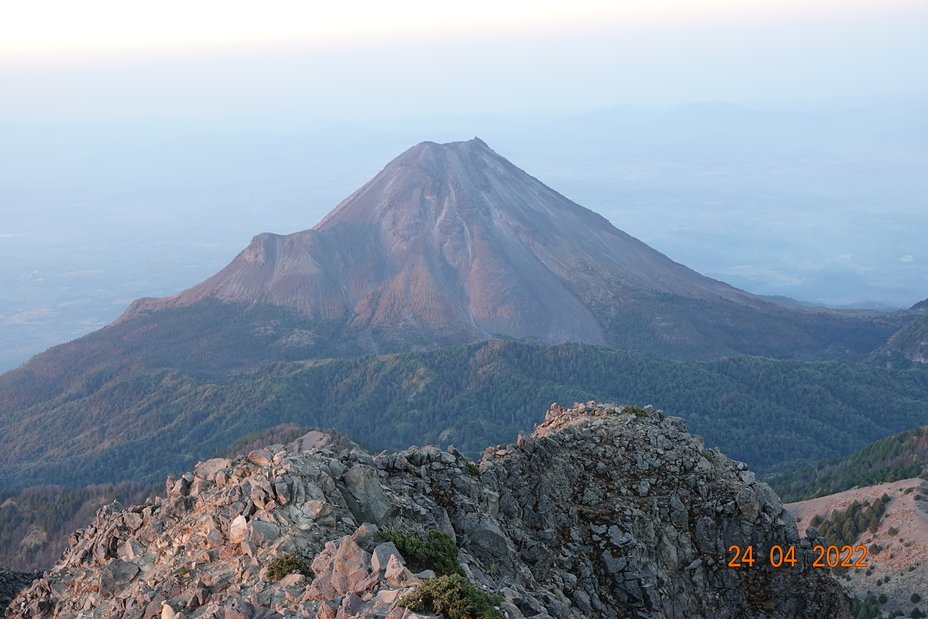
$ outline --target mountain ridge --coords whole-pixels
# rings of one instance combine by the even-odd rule
[[[813,544],[824,542],[810,528],[802,538],[774,492],[741,463],[730,460],[688,432],[685,421],[656,410],[587,402],[566,410],[553,404],[533,433],[487,450],[477,467],[458,451],[431,446],[375,455],[320,449],[299,453],[277,444],[233,460],[218,458],[202,462],[178,479],[167,478],[165,498],[127,508],[115,503],[101,508],[93,525],[75,532],[61,560],[10,605],[10,619],[66,619],[86,610],[103,617],[186,619],[315,617],[319,619],[423,619],[437,614],[485,619],[535,619],[707,618],[850,618],[852,601],[826,571],[813,567]],[[429,588],[450,605],[465,604],[461,597],[484,599],[483,612],[454,612],[429,602]],[[780,569],[762,560],[776,547],[793,547],[797,565]],[[758,563],[751,568],[731,566],[731,546],[756,547]]]

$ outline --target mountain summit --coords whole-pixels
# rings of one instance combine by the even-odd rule
[[[598,307],[627,303],[626,298],[641,290],[712,301],[725,300],[741,306],[768,307],[772,304],[690,270],[614,227],[605,218],[572,202],[518,168],[477,139],[446,144],[425,142],[408,149],[311,229],[288,235],[260,234],[222,272],[171,298],[137,300],[119,321],[153,310],[194,303],[209,298],[251,305],[269,303],[293,309],[312,320],[344,322],[349,332],[371,352],[432,348],[501,336],[555,343],[574,341],[603,344],[610,343]]]

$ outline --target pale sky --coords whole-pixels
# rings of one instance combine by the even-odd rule
[[[924,2],[885,0],[627,0],[623,2],[592,0],[470,0],[454,4],[421,0],[317,2],[273,0],[263,2],[227,0],[164,0],[157,3],[126,2],[122,0],[34,0],[30,2],[3,2],[0,23],[0,54],[12,56],[82,52],[124,52],[128,50],[180,50],[246,44],[360,42],[372,36],[382,41],[424,35],[470,37],[493,33],[516,37],[541,33],[550,34],[591,31],[633,31],[674,28],[697,29],[709,26],[839,19],[844,16],[924,9]]]
[[[0,2],[0,122],[75,122],[216,117],[292,112],[342,120],[360,116],[577,111],[620,104],[669,105],[698,100],[885,94],[928,90],[928,3],[924,0],[654,0],[625,2],[525,0],[347,2],[172,0],[150,3],[103,0]]]

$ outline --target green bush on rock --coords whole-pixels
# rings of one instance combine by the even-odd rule
[[[439,614],[450,619],[504,619],[503,615],[494,608],[504,600],[502,596],[488,594],[478,589],[464,576],[457,573],[433,578],[426,581],[413,592],[400,600],[399,605],[416,612]]]
[[[276,558],[269,564],[267,572],[267,577],[274,580],[279,580],[290,574],[299,573],[309,578],[314,578],[314,574],[304,559],[293,554],[287,554]]]
[[[458,549],[454,541],[448,534],[435,530],[428,531],[425,541],[416,535],[397,530],[385,529],[375,533],[374,539],[392,542],[407,561],[414,572],[430,569],[441,575],[455,575],[465,576],[458,560]]]

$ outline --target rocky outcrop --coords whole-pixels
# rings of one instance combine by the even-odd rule
[[[42,576],[42,572],[25,572],[0,569],[0,614],[4,613],[12,599],[23,589]]]
[[[234,460],[209,460],[167,486],[167,497],[148,505],[124,508],[115,503],[100,510],[92,527],[76,532],[60,562],[12,604],[8,617],[36,618],[119,617],[130,619],[206,617],[226,619],[288,617],[401,619],[420,616],[397,604],[433,573],[413,571],[395,544],[378,539],[378,529],[445,532],[458,543],[463,572],[481,590],[504,597],[498,609],[510,619],[786,617],[849,617],[851,605],[844,591],[825,571],[812,567],[815,530],[801,536],[774,493],[743,465],[705,447],[700,438],[688,434],[684,421],[653,410],[589,403],[567,410],[552,405],[543,424],[511,444],[488,449],[477,469],[453,448],[424,447],[374,456],[323,449],[295,454],[279,444]],[[266,577],[272,560],[294,554],[311,564],[314,577],[294,573],[278,581]],[[795,547],[796,566],[774,568],[765,560],[771,546]],[[753,547],[754,566],[729,567],[731,546]]]

